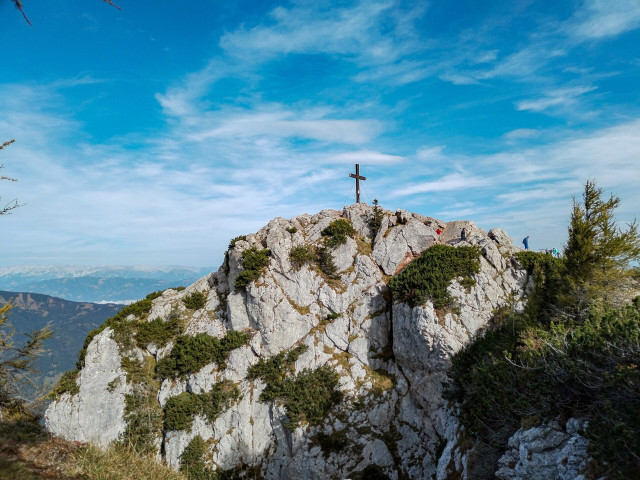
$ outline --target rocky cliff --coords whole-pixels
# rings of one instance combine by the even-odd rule
[[[113,322],[94,335],[84,357],[84,368],[72,376],[72,383],[46,411],[46,424],[50,431],[71,440],[90,441],[104,445],[122,438],[146,437],[158,457],[177,469],[186,462],[185,448],[191,452],[200,444],[205,468],[251,472],[266,479],[391,478],[469,478],[469,445],[463,442],[454,407],[443,398],[451,357],[491,322],[493,314],[502,307],[521,309],[530,284],[526,273],[512,257],[517,250],[505,232],[495,229],[487,233],[468,221],[445,222],[404,211],[379,211],[360,203],[345,208],[343,212],[327,210],[289,220],[276,218],[257,233],[233,240],[222,268],[182,291],[167,290],[152,300],[144,314],[134,313],[119,323]],[[557,425],[536,429],[536,435],[520,431],[500,463],[499,478],[552,478],[558,469],[572,469],[561,478],[575,478],[584,465],[586,447],[577,430]],[[447,285],[448,305],[435,307],[430,297],[415,305],[392,297],[388,284],[392,277],[437,243],[454,247],[476,247],[478,267],[469,278],[458,274]],[[539,463],[549,466],[552,477],[526,476],[537,469],[527,453],[528,441],[537,442]],[[329,237],[336,220],[347,220],[355,231],[334,241]],[[540,439],[557,432],[548,449]],[[165,332],[171,324],[170,335],[149,336],[150,330]],[[207,351],[214,352],[199,363],[194,359]],[[459,237],[464,226],[468,232],[466,242]],[[562,456],[572,455],[568,467]]]

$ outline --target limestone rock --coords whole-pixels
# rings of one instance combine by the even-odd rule
[[[155,397],[161,409],[169,399],[184,392],[207,393],[221,380],[233,381],[241,396],[212,421],[196,414],[190,431],[161,432],[163,461],[178,469],[182,452],[197,434],[210,444],[207,461],[212,469],[230,469],[243,465],[255,466],[266,480],[348,478],[372,469],[391,478],[446,478],[454,471],[466,478],[466,453],[460,450],[457,438],[461,426],[442,395],[452,357],[486,326],[495,310],[525,295],[527,276],[511,259],[513,246],[504,232],[493,229],[493,239],[469,221],[447,222],[402,210],[384,211],[379,231],[371,232],[372,207],[362,203],[345,207],[343,211],[328,210],[287,220],[277,217],[257,232],[235,241],[220,269],[181,291],[168,290],[154,300],[148,316],[134,321],[168,320],[177,316],[184,320],[186,336],[203,332],[220,339],[230,330],[250,332],[249,344],[232,351],[224,367],[213,362],[183,378],[164,378]],[[73,397],[66,394],[46,410],[47,428],[65,438],[108,445],[125,429],[124,397],[131,389],[120,361],[124,354],[144,360],[158,360],[169,355],[174,344],[124,351],[113,339],[109,328],[92,340],[79,381],[80,392]],[[293,349],[300,344],[308,348],[294,363],[295,374],[327,365],[339,374],[344,400],[318,425],[305,425],[288,430],[286,408],[278,402],[262,402],[259,397],[267,385],[260,379],[248,380],[247,371],[259,361]],[[436,311],[430,301],[414,308],[392,300],[387,284],[389,278],[437,242],[459,245],[476,245],[483,251],[475,287],[466,289],[453,279],[448,290],[459,306],[457,313]],[[338,272],[332,279],[313,262],[294,268],[288,255],[293,247],[307,245],[311,252],[326,245],[321,231],[338,218],[348,218],[358,235],[330,251]],[[242,269],[242,252],[251,247],[270,250],[269,264],[258,279],[239,291],[235,289],[235,280]],[[206,306],[196,311],[187,309],[181,300],[196,291],[206,294]],[[523,473],[529,468],[514,445],[512,457]],[[562,448],[579,442],[566,432],[567,438],[553,448]],[[519,445],[534,445],[524,432],[517,441]],[[460,241],[461,228],[467,228],[467,242]],[[440,239],[434,231],[441,228]]]
[[[77,380],[79,387],[79,394],[72,397],[66,393],[59,400],[52,403],[47,409],[45,415],[45,426],[50,432],[67,440],[90,442],[103,447],[116,440],[127,426],[123,416],[125,409],[125,396],[131,389],[126,380],[126,373],[120,366],[121,358],[118,346],[112,338],[113,329],[107,328],[95,337],[87,349],[84,366]]]
[[[503,480],[527,479],[540,480],[553,478],[560,480],[575,480],[584,479],[583,475],[588,458],[587,447],[589,442],[578,433],[585,428],[584,422],[577,419],[570,419],[565,429],[555,422],[526,430],[520,429],[509,439],[507,452],[499,459],[500,468],[496,473],[496,477]]]

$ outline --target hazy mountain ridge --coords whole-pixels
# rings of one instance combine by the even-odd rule
[[[9,314],[9,320],[17,332],[16,340],[20,342],[24,340],[22,333],[29,333],[50,326],[53,331],[53,335],[46,343],[47,352],[39,357],[34,365],[41,373],[34,377],[36,384],[40,385],[45,381],[51,384],[64,372],[75,367],[77,353],[82,347],[88,332],[100,325],[108,318],[116,314],[124,306],[115,304],[98,304],[86,302],[74,302],[41,294],[5,291],[0,291],[0,306],[4,305],[7,301],[12,300],[13,307]],[[25,391],[26,396],[32,395],[33,391]]]
[[[59,266],[22,266],[0,267],[0,289],[22,292],[33,292],[79,302],[106,303],[128,303],[144,297],[150,292],[173,287],[189,285],[214,270],[210,267],[154,266],[83,266],[61,265]]]

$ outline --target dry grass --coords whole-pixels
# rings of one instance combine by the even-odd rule
[[[66,441],[43,432],[39,425],[31,421],[19,422],[0,422],[0,480],[167,480],[186,480],[185,476],[157,463],[152,456],[142,456],[123,446],[113,446],[105,450],[79,443]]]
[[[153,456],[142,456],[125,447],[113,446],[104,451],[92,446],[87,446],[77,449],[73,456],[73,466],[69,469],[69,473],[88,480],[140,480],[144,479],[163,480],[186,480],[185,476],[157,463]]]

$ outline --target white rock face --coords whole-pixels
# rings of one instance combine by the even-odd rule
[[[577,419],[570,419],[564,429],[556,422],[525,430],[520,429],[509,439],[507,452],[499,459],[500,468],[496,473],[496,477],[503,480],[527,479],[536,480],[554,479],[561,480],[581,480],[585,478],[583,474],[589,457],[587,451],[588,441],[577,432],[585,428],[584,422]]]
[[[116,440],[126,427],[126,423],[123,418],[125,407],[125,395],[131,390],[126,381],[126,373],[121,367],[121,358],[118,346],[112,338],[113,330],[107,328],[95,337],[87,349],[85,364],[77,381],[79,388],[79,394],[72,397],[68,394],[64,394],[61,399],[52,403],[45,412],[45,426],[51,432],[65,439],[83,442],[90,442],[103,447]]]
[[[164,379],[157,395],[159,407],[182,392],[204,393],[224,379],[236,383],[241,397],[212,421],[196,416],[190,431],[166,432],[162,438],[164,461],[178,469],[181,453],[197,434],[210,443],[208,458],[211,468],[229,469],[242,465],[257,466],[265,479],[308,479],[349,478],[371,468],[392,478],[446,479],[453,469],[466,479],[466,454],[458,449],[459,422],[441,395],[452,356],[484,328],[495,310],[516,300],[515,308],[520,308],[528,277],[510,258],[516,249],[506,234],[494,228],[492,238],[469,221],[446,222],[400,210],[394,213],[386,211],[378,232],[369,231],[373,208],[359,203],[340,212],[328,210],[287,220],[278,217],[256,233],[236,242],[221,269],[180,292],[171,289],[153,301],[148,320],[178,315],[187,322],[186,334],[205,332],[220,339],[230,330],[246,330],[252,335],[249,344],[231,352],[225,369],[213,363],[184,379]],[[108,444],[124,430],[124,397],[129,387],[120,364],[122,354],[161,359],[170,353],[173,343],[161,348],[120,352],[107,329],[92,341],[80,379],[80,394],[62,397],[46,411],[48,429],[68,439]],[[298,344],[309,347],[295,362],[296,373],[329,364],[339,374],[344,400],[320,425],[286,429],[286,409],[277,403],[259,401],[265,385],[261,379],[247,380],[247,370],[261,359],[294,349]],[[403,303],[392,303],[387,280],[436,242],[457,246],[477,245],[482,252],[475,286],[467,290],[454,280],[448,290],[459,306],[459,314],[435,311],[430,301],[414,309]],[[347,218],[360,236],[330,251],[338,274],[330,279],[314,263],[293,268],[288,254],[294,246],[306,245],[315,248],[325,245],[321,231],[338,218]],[[259,279],[238,292],[233,283],[242,269],[242,252],[252,247],[271,249],[270,263]],[[181,300],[196,290],[207,295],[206,307],[194,312],[186,309]],[[514,457],[523,473],[529,470],[520,456]],[[571,440],[566,438],[558,455],[564,455]],[[467,228],[467,241],[460,240],[461,228]]]

